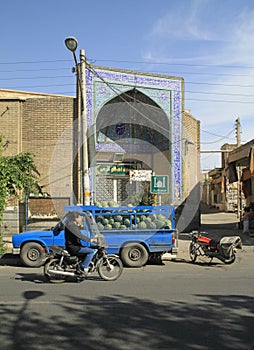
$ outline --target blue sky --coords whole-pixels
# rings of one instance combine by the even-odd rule
[[[87,58],[90,63],[103,66],[180,76],[185,79],[185,106],[201,123],[201,150],[217,150],[225,143],[235,143],[235,121],[239,116],[241,123],[241,138],[243,143],[254,138],[254,40],[254,0],[130,0],[126,2],[115,0],[71,0],[45,0],[41,1],[29,0],[0,0],[1,53],[0,58],[0,88],[75,95],[75,79],[71,71],[73,64],[72,54],[65,48],[64,39],[69,36],[75,36],[79,42],[79,49],[85,49]],[[220,166],[220,154],[202,154],[202,170]]]

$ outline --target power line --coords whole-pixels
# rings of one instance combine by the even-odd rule
[[[158,62],[148,61],[141,61],[119,60],[105,60],[89,59],[89,61],[98,62],[98,61],[105,62],[123,63],[142,64],[150,65],[151,64],[158,65],[175,66],[198,67],[222,68],[237,69],[254,69],[254,66],[250,66],[236,65],[232,66],[228,65],[222,65],[202,64],[198,64],[176,63]],[[31,64],[57,63],[64,62],[73,62],[70,60],[39,60],[35,61],[5,62],[0,62],[0,65],[10,65]],[[219,76],[223,75],[226,76],[240,76],[240,77],[244,76],[253,77],[253,75],[234,74],[224,73],[218,73],[212,72],[214,73],[204,72],[196,72],[192,71],[190,72],[180,72],[180,74],[204,75]],[[171,75],[175,72],[168,72],[157,72]],[[31,67],[30,69],[24,70],[17,70],[20,71],[32,71]],[[52,70],[49,67],[48,70]],[[179,72],[175,73],[179,75]],[[65,68],[60,68],[63,69]],[[37,69],[40,70],[42,69]],[[3,72],[5,71],[0,71]],[[10,72],[12,71],[7,71]]]
[[[5,89],[12,90],[21,89],[21,90],[25,89],[40,88],[45,88],[60,87],[71,86],[75,87],[76,85],[73,83],[64,83],[64,84],[36,85],[32,85],[10,86],[2,86],[1,89]],[[215,99],[211,99],[193,98],[186,96],[185,97],[185,101],[209,102],[222,103],[246,104],[253,104],[254,102],[254,101],[248,101],[250,100],[244,101],[237,100]],[[254,97],[254,95],[234,94],[224,94],[220,97],[223,97],[223,95],[230,96],[237,96],[249,98],[250,97]],[[213,94],[213,93],[194,92],[190,91],[185,91],[185,93],[187,93],[192,94],[192,93],[208,95]],[[60,93],[64,94],[69,94],[74,92],[72,91],[65,91]],[[54,91],[50,92],[53,94],[59,94],[58,92]],[[215,93],[215,95],[219,96],[221,95],[217,93]]]
[[[229,65],[215,64],[217,65],[211,64],[197,64],[187,63],[171,62],[173,63],[168,62],[148,61],[132,60],[102,59],[92,58],[88,58],[88,62],[93,62],[93,64],[96,62],[104,62],[121,63],[142,64],[150,65],[151,64],[157,65],[172,66],[176,66],[197,67],[204,67],[217,68],[242,69],[254,69],[254,66],[238,65]],[[68,62],[72,62],[72,60],[66,60],[56,59],[54,60],[40,60],[30,61],[0,62],[0,65],[5,65],[26,64],[34,64],[49,63]]]
[[[72,60],[48,60],[40,61],[42,60],[39,60],[35,61],[23,61],[17,62],[19,61],[13,62],[0,62],[0,65],[6,65],[23,64],[32,64],[45,63],[49,63],[66,62],[72,62]]]
[[[34,72],[41,71],[53,71],[66,70],[70,67],[65,67],[61,68],[45,68],[29,69],[31,68],[27,69],[23,69],[7,70],[0,70],[0,73],[6,73],[27,72],[32,72],[36,71]]]
[[[6,81],[13,80],[26,80],[43,79],[50,79],[65,78],[69,78],[69,76],[36,76],[34,77],[22,77],[6,78],[0,78],[0,80]]]
[[[214,141],[208,142],[199,142],[202,144],[212,144],[217,143],[223,140],[224,139],[234,139],[235,141],[235,138],[230,138],[229,135],[231,134],[233,134],[231,133],[235,131],[235,126],[233,129],[229,131],[226,135],[222,136],[224,135],[220,135],[213,133],[212,133],[208,131],[201,129],[201,133],[202,132],[209,134],[213,136],[219,137],[219,139]]]
[[[253,69],[254,67],[254,66],[233,65],[222,65],[202,64],[196,64],[178,63],[180,62],[174,63],[164,62],[144,61],[138,61],[124,60],[120,60],[94,59],[90,59],[94,62],[105,62],[122,63],[141,64],[151,64],[158,65],[177,66],[196,67],[208,67],[219,68],[240,69],[238,68],[245,69]]]
[[[27,80],[50,79],[70,79],[70,76],[62,75],[53,75],[49,76],[43,76],[21,77],[15,77],[1,78],[0,81],[10,82],[16,80]],[[187,94],[214,95],[215,96],[234,96],[250,98],[254,97],[254,95],[249,94],[231,93],[226,92],[224,93],[211,92],[199,91],[193,91],[189,89],[184,91]],[[247,101],[234,100],[218,99],[211,99],[193,98],[190,96],[185,97],[185,101],[209,102],[222,103],[231,103],[248,104],[252,104],[253,102],[249,100]],[[190,81],[185,80],[185,84],[194,85],[218,86],[227,87],[254,88],[254,85],[231,84],[221,83],[202,82]],[[35,64],[48,63],[69,62],[73,62],[69,60],[49,60],[47,61],[40,61],[18,62],[0,62],[0,65],[17,64],[29,64],[33,63]],[[35,85],[17,86],[7,87],[12,89],[23,88],[49,88],[57,86],[70,86],[75,84],[52,84],[48,85]],[[25,72],[29,71],[33,72],[40,71],[58,71],[66,68],[39,68],[37,69],[27,69],[23,70],[18,69],[19,72],[23,71]],[[178,63],[173,65],[175,65],[197,67],[222,67],[224,68],[229,66],[219,65],[210,65],[204,64],[200,65],[192,64],[180,64]],[[119,62],[123,62],[142,63],[146,64],[150,63],[166,65],[172,65],[174,63],[156,62],[150,62],[128,61],[117,61],[109,60],[107,61]],[[240,66],[230,66],[231,68],[254,68],[249,66],[248,67]],[[5,71],[5,72],[11,73],[13,71]],[[193,71],[192,74],[196,74]],[[63,93],[69,93],[68,91]],[[93,65],[88,65],[91,67]]]

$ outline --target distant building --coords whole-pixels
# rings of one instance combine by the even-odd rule
[[[238,147],[234,144],[226,144],[221,147],[222,153],[222,167],[213,169],[207,173],[203,180],[203,187],[202,200],[209,205],[217,208],[222,211],[226,211],[237,212],[240,219],[242,216],[242,212],[245,205],[249,206],[254,200],[251,182],[251,154],[254,141],[251,141]]]
[[[244,205],[254,208],[254,139],[248,142],[236,148],[236,149],[229,153],[228,162],[228,175],[229,183],[239,183],[239,192],[241,192],[241,196],[239,197],[238,208],[240,216],[242,216],[242,210]],[[242,197],[244,197],[244,203],[242,198]]]

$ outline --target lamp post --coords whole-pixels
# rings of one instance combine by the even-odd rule
[[[88,167],[88,153],[87,130],[86,107],[86,85],[85,66],[86,62],[84,50],[80,50],[80,62],[78,65],[76,54],[76,50],[78,46],[78,40],[74,37],[69,37],[65,39],[65,44],[68,49],[72,51],[75,63],[76,69],[77,79],[78,85],[80,92],[81,101],[80,106],[81,106],[80,127],[81,140],[80,151],[80,173],[81,191],[80,198],[83,205],[90,205],[90,185]],[[77,90],[76,98],[78,98],[78,92]]]

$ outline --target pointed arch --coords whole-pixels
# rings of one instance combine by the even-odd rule
[[[114,142],[121,143],[123,146],[129,143],[139,144],[141,142],[145,141],[155,146],[161,151],[169,149],[169,142],[170,128],[167,114],[149,97],[142,92],[135,88],[132,89],[113,98],[104,105],[99,112],[96,119],[97,141],[100,142]]]

